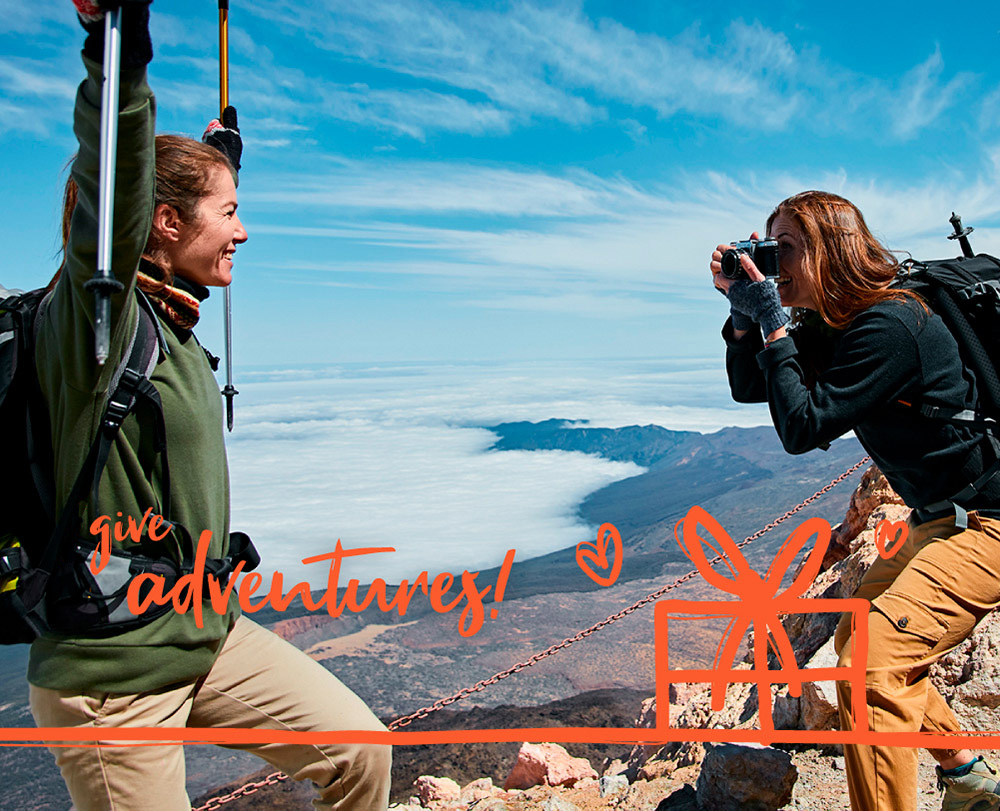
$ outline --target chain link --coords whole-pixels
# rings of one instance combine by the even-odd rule
[[[512,666],[415,712],[398,718],[389,724],[388,730],[397,730],[484,689],[528,668],[644,607],[670,591],[691,580],[698,574],[696,570],[692,570],[671,583],[650,594],[628,607],[587,628]],[[828,492],[870,461],[870,457],[866,456],[818,491],[736,545],[742,549],[782,523]],[[262,781],[249,783],[224,796],[213,798],[192,811],[214,811],[224,805],[255,792],[268,785],[275,785],[289,778],[285,773],[275,772],[265,777]],[[711,566],[723,559],[720,555],[711,560]]]
[[[281,772],[276,772],[266,776],[263,780],[256,782],[251,782],[244,785],[227,795],[209,799],[206,803],[192,811],[214,811],[224,805],[251,794],[269,785],[276,785],[288,779],[288,775]]]

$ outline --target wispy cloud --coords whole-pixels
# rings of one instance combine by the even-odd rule
[[[470,124],[463,128],[451,117],[439,120],[441,129],[466,132],[504,131],[511,126],[548,118],[576,127],[608,118],[608,105],[624,105],[665,118],[681,113],[734,123],[751,121],[755,130],[781,130],[791,125],[848,132],[860,127],[904,139],[939,119],[950,95],[969,89],[973,77],[965,73],[949,78],[938,50],[899,78],[863,75],[823,59],[817,47],[794,47],[785,34],[756,21],[735,20],[714,37],[700,32],[696,24],[672,37],[637,32],[614,20],[588,16],[581,2],[519,2],[497,8],[472,8],[455,3],[424,0],[377,0],[366,4],[332,0],[316,10],[288,0],[261,0],[250,11],[311,45],[317,53],[327,53],[330,71],[344,65],[362,65],[380,69],[379,79],[404,96],[413,93],[413,78],[427,83],[425,90],[454,97],[450,104],[460,113],[459,99],[469,105]],[[384,129],[386,122],[376,109],[357,111],[347,107],[348,119]],[[482,105],[487,104],[498,116],[477,123]],[[399,128],[400,133],[422,138],[424,128]],[[342,115],[335,107],[327,114]]]
[[[408,0],[398,3],[365,3],[336,2],[324,4],[322,9],[304,9],[298,4],[278,0],[255,5],[253,12],[297,29],[319,49],[405,75],[422,78],[454,88],[478,93],[504,108],[578,124],[603,115],[587,102],[551,84],[538,71],[538,62],[525,21],[502,13]]]
[[[3,13],[4,17],[3,27],[6,33],[19,36],[47,36],[64,37],[67,29],[80,30],[71,4],[64,3],[59,0],[33,0],[29,3],[6,3]]]
[[[891,183],[846,170],[810,173],[765,172],[738,178],[718,172],[679,174],[674,184],[643,187],[621,179],[603,179],[579,170],[555,175],[536,170],[489,167],[454,163],[447,166],[381,159],[364,162],[343,162],[325,174],[307,179],[289,177],[262,184],[246,196],[253,209],[274,215],[255,229],[259,237],[288,237],[275,270],[323,283],[332,274],[347,278],[390,277],[409,287],[463,294],[465,305],[481,308],[589,315],[603,313],[625,318],[668,314],[696,299],[707,306],[718,300],[708,281],[708,255],[715,244],[762,230],[765,215],[778,201],[805,188],[821,188],[842,194],[860,205],[872,227],[891,249],[904,248],[919,256],[947,255],[950,247],[940,233],[953,207],[982,229],[1000,218],[1000,200],[995,193],[999,167],[986,160],[975,182],[959,174]],[[287,214],[306,210],[317,225],[292,225]],[[315,260],[316,239],[337,245]]]
[[[61,129],[70,113],[78,82],[67,78],[67,72],[58,65],[33,59],[10,57],[0,57],[0,129],[6,132],[17,132],[34,136],[46,137],[54,130]]]
[[[943,112],[957,103],[962,91],[972,83],[973,75],[963,71],[946,82],[943,78],[944,62],[939,48],[924,61],[915,66],[904,75],[899,83],[896,98],[890,108],[892,115],[893,131],[902,138],[909,138],[938,119]]]
[[[247,194],[255,203],[325,207],[331,210],[352,208],[402,212],[471,213],[509,217],[580,217],[605,214],[621,201],[647,196],[624,178],[605,180],[588,172],[570,172],[564,177],[519,167],[505,168],[453,162],[348,161],[326,171],[319,170],[310,175],[294,174],[272,177]]]
[[[0,133],[15,131],[20,131],[41,136],[47,135],[47,127],[26,107],[4,100],[0,98]]]
[[[78,82],[67,78],[64,73],[54,69],[51,64],[23,58],[0,58],[0,88],[7,97],[39,97],[47,99],[74,99]]]
[[[503,133],[508,131],[513,117],[510,111],[498,108],[488,103],[475,103],[451,94],[445,94],[423,89],[405,91],[374,89],[366,85],[337,86],[321,83],[319,87],[319,99],[325,114],[341,120],[357,123],[423,140],[428,130],[478,135],[486,133]]]
[[[763,134],[797,128],[903,141],[940,122],[942,114],[961,98],[969,109],[990,104],[975,97],[977,76],[967,73],[950,74],[939,49],[897,75],[865,75],[824,58],[817,45],[797,43],[759,21],[735,20],[719,32],[703,33],[695,19],[687,29],[669,36],[639,32],[615,20],[591,15],[580,1],[524,2],[482,7],[427,0],[331,0],[318,4],[289,0],[259,0],[240,9],[247,24],[231,30],[232,77],[247,109],[272,111],[294,123],[316,129],[330,121],[344,121],[401,138],[425,139],[433,132],[499,136],[548,121],[581,128],[610,119],[625,119],[624,135],[635,139],[656,120],[689,114],[706,123],[747,124]],[[213,14],[179,14],[154,7],[153,23],[156,87],[173,110],[192,111],[213,95],[215,26]],[[9,36],[31,36],[68,66],[67,32],[75,26],[72,13],[54,0],[41,0],[29,11],[17,6],[5,18]],[[364,82],[338,80],[345,75],[365,75]]]

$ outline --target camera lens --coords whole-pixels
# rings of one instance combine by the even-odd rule
[[[742,267],[739,256],[739,251],[731,249],[723,253],[721,261],[721,271],[723,276],[729,279],[735,279],[740,277],[743,273]]]

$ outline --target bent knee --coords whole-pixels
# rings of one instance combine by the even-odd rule
[[[392,762],[392,747],[388,745],[377,745],[373,744],[361,746],[355,760],[357,766],[365,772],[369,780],[380,782],[388,780],[390,775]]]
[[[361,811],[376,810],[380,811],[387,807],[391,780],[392,749],[390,745],[358,744],[345,753],[349,760],[346,769],[336,776],[336,782],[330,787],[342,796],[342,805],[333,806],[339,811],[341,808]]]

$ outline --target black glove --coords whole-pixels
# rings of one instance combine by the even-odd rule
[[[152,60],[153,53],[149,32],[149,7],[151,0],[73,0],[81,24],[88,34],[83,49],[85,57],[102,64],[104,53],[105,12],[110,9],[121,8],[121,68],[136,68],[144,66]]]
[[[729,288],[727,295],[733,310],[741,313],[759,324],[765,336],[769,335],[788,322],[789,318],[781,307],[780,297],[776,287],[772,282],[767,280],[755,282],[742,278],[736,280]]]
[[[237,112],[234,106],[227,106],[222,113],[222,120],[214,119],[209,123],[202,137],[203,142],[214,147],[227,156],[234,169],[239,172],[241,165],[240,161],[242,155],[243,145],[237,121]]]

